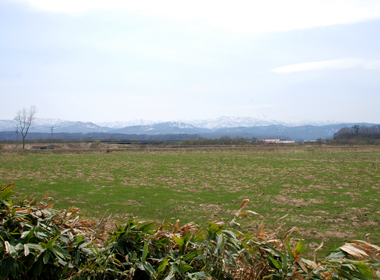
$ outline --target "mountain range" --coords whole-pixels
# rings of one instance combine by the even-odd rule
[[[335,132],[344,127],[349,127],[355,125],[363,125],[370,126],[375,124],[369,123],[341,123],[334,121],[303,121],[292,119],[277,121],[261,115],[253,117],[222,117],[205,120],[181,120],[165,122],[145,120],[141,119],[129,121],[104,122],[98,123],[75,121],[69,121],[58,119],[49,119],[37,118],[31,127],[30,132],[49,133],[107,133],[147,135],[178,134],[196,134],[202,137],[209,138],[217,138],[225,136],[232,137],[279,138],[283,139],[306,140],[321,138],[331,138]],[[0,120],[0,131],[16,131],[17,123],[15,120]]]

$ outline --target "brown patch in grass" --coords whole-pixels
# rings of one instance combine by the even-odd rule
[[[122,204],[125,205],[129,205],[134,204],[139,202],[135,200],[127,200],[127,201]]]
[[[290,197],[286,197],[281,195],[276,195],[278,196],[273,196],[274,200],[272,201],[271,202],[275,204],[285,205],[289,205],[297,207],[299,207],[304,206],[302,207],[308,206],[312,204],[321,204],[325,203],[324,200],[320,199],[307,199]]]

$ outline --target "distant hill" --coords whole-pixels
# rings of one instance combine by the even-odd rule
[[[332,138],[337,131],[345,127],[351,127],[355,125],[360,125],[371,126],[376,124],[366,123],[350,123],[326,124],[332,121],[320,122],[313,122],[318,125],[305,124],[307,125],[299,125],[306,122],[291,120],[281,122],[268,119],[264,117],[258,118],[249,117],[245,118],[229,117],[221,117],[216,119],[204,120],[190,120],[193,124],[182,122],[161,122],[157,123],[146,120],[135,120],[129,124],[141,124],[122,127],[127,122],[114,122],[102,123],[110,126],[103,126],[90,122],[68,121],[57,119],[37,119],[31,128],[29,133],[42,133],[51,134],[53,128],[54,135],[61,133],[85,134],[88,133],[103,133],[137,135],[147,135],[180,134],[199,135],[206,138],[218,138],[226,136],[233,138],[236,137],[274,138],[300,140],[311,140],[321,138]],[[17,124],[16,120],[0,120],[0,131],[6,131],[15,133]],[[111,138],[105,134],[105,138]],[[73,136],[66,135],[68,138]],[[124,138],[118,136],[116,138]]]
[[[308,125],[304,126],[288,127],[281,125],[262,126],[254,127],[243,127],[231,128],[219,129],[211,133],[198,133],[203,137],[211,138],[224,136],[235,137],[239,136],[240,137],[270,138],[291,139],[296,140],[311,140],[321,138],[323,139],[332,138],[335,133],[342,128],[351,126],[356,125],[365,125],[370,126],[373,124],[361,123],[357,123],[353,124],[347,123],[343,123],[341,124],[336,124],[321,126],[316,126]]]
[[[178,133],[197,134],[203,132],[205,133],[213,131],[209,129],[199,128],[185,123],[177,122],[164,122],[161,123],[146,125],[133,126],[121,128],[122,129],[113,130],[110,132],[116,133],[139,134],[174,134]]]
[[[43,132],[47,133],[51,132],[52,127],[54,133],[66,132],[73,133],[103,132],[108,132],[113,130],[112,128],[99,126],[91,122],[69,121],[65,121],[57,119],[41,119],[36,119],[36,122],[34,122],[30,129],[30,132]],[[16,131],[17,123],[15,120],[0,120],[0,131]]]
[[[92,139],[96,140],[107,139],[115,139],[122,140],[126,139],[130,140],[151,141],[178,141],[201,138],[201,136],[197,134],[157,134],[153,135],[141,134],[132,134],[110,133],[60,133],[54,133],[54,139],[64,139],[75,140]],[[50,139],[52,135],[51,133],[30,132],[27,136],[26,140],[45,139]],[[0,140],[17,140],[16,132],[0,132]],[[19,135],[19,141],[22,137]]]

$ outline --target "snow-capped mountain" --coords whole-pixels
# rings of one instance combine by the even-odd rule
[[[263,115],[255,115],[257,116],[241,117],[230,117],[224,116],[205,120],[195,119],[191,119],[179,120],[168,122],[155,121],[142,119],[136,119],[128,121],[99,122],[97,123],[87,122],[69,121],[60,119],[36,118],[31,128],[31,131],[40,132],[50,131],[53,126],[55,132],[63,131],[61,132],[79,132],[83,130],[86,132],[106,132],[112,130],[117,130],[128,127],[157,125],[163,123],[172,127],[176,127],[182,129],[191,128],[189,129],[197,128],[214,130],[224,128],[247,127],[251,127],[275,125],[281,125],[289,127],[308,125],[320,126],[341,123],[336,121],[312,121],[292,119],[275,120]],[[16,129],[17,125],[17,120],[0,120],[0,131],[12,131]]]
[[[282,125],[292,127],[296,126],[309,125],[320,126],[340,123],[335,121],[304,121],[290,118],[281,120],[276,120],[272,119],[267,116],[263,115],[255,115],[257,116],[245,117],[230,117],[224,116],[216,118],[203,120],[196,119],[194,120],[180,120],[183,122],[188,123],[200,128],[217,129],[221,128],[244,127],[266,126],[273,125]]]
[[[217,118],[202,120],[197,119],[195,120],[189,120],[183,121],[198,127],[203,128],[214,129],[232,127],[241,127],[262,126],[282,124],[280,122],[264,117],[266,116],[246,117],[229,117],[223,116]]]
[[[161,121],[154,121],[142,119],[133,119],[135,120],[125,121],[118,121],[98,122],[96,123],[98,126],[107,127],[115,129],[132,126],[143,125],[148,125],[157,123],[161,123]]]
[[[36,118],[33,124],[35,125],[33,126],[56,126],[68,121],[64,120],[62,120],[58,118]]]
[[[110,131],[113,133],[136,134],[176,134],[180,133],[195,134],[202,132],[210,132],[209,129],[204,129],[188,124],[180,122],[163,122],[154,124],[147,125],[143,125],[131,126],[118,129]]]
[[[0,131],[15,131],[17,127],[17,123],[18,124],[15,120],[0,120]]]
[[[181,121],[163,122],[144,120],[138,120],[121,122],[105,122],[96,124],[91,122],[69,121],[58,119],[36,119],[30,129],[31,134],[36,132],[50,134],[45,137],[49,137],[53,127],[54,136],[58,133],[75,133],[79,134],[88,133],[112,133],[106,135],[118,135],[122,134],[137,135],[167,135],[186,134],[197,135],[197,137],[216,138],[225,136],[232,137],[249,137],[264,138],[269,137],[293,139],[312,139],[332,137],[335,132],[344,127],[348,127],[354,125],[362,125],[371,126],[375,124],[361,123],[339,123],[335,121],[303,121],[291,119],[285,119],[280,121],[271,119],[262,115],[261,116],[241,117],[222,117],[205,120],[187,120]],[[4,138],[10,137],[14,137],[17,125],[16,120],[0,120],[0,132],[7,132],[9,135]]]
[[[45,133],[47,132],[51,132],[52,128],[53,128],[54,133],[65,132],[76,133],[99,132],[107,132],[113,129],[112,128],[104,127],[99,126],[91,122],[70,121],[58,119],[50,119],[36,118],[29,130],[31,132],[41,132]],[[19,123],[15,120],[0,120],[0,131],[16,131]]]

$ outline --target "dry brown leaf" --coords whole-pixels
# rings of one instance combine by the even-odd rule
[[[282,220],[286,218],[289,214],[288,212],[287,214],[277,220],[274,224],[275,225]]]
[[[249,199],[244,199],[242,203],[239,208],[240,211],[242,208],[243,208],[250,202]]]
[[[265,225],[265,223],[263,219],[256,233],[256,237],[259,237],[261,234]]]
[[[252,214],[261,218],[262,218],[264,217],[260,214],[259,214],[256,212],[250,210],[246,210],[243,212],[241,213],[248,213]]]
[[[292,279],[298,279],[302,280],[305,278],[301,277],[303,276],[297,273],[295,275],[294,274]]]
[[[370,241],[369,237],[370,233],[369,233],[365,235],[365,241],[368,243],[370,243]]]
[[[52,204],[47,205],[45,209],[52,209],[54,205],[54,203],[50,203]]]
[[[380,247],[377,246],[366,242],[364,241],[355,240],[354,243],[347,243],[341,247],[340,248],[340,249],[349,254],[358,258],[363,259],[365,258],[363,257],[367,257],[375,259],[379,259]]]
[[[341,247],[340,248],[341,250],[358,259],[364,260],[365,258],[362,256],[369,257],[369,255],[364,251],[359,248],[357,248],[351,244],[347,243]]]
[[[297,227],[294,227],[288,231],[284,234],[283,240],[284,240],[295,231],[297,231],[301,229]]]
[[[314,251],[314,261],[316,264],[317,261],[316,252],[322,248],[324,244],[324,242],[322,241],[319,247],[317,247]]]
[[[305,273],[308,273],[308,271],[305,265],[302,261],[298,261],[298,263],[302,269]]]
[[[172,232],[175,233],[176,233],[179,228],[179,218],[176,222],[176,225],[174,227]]]

